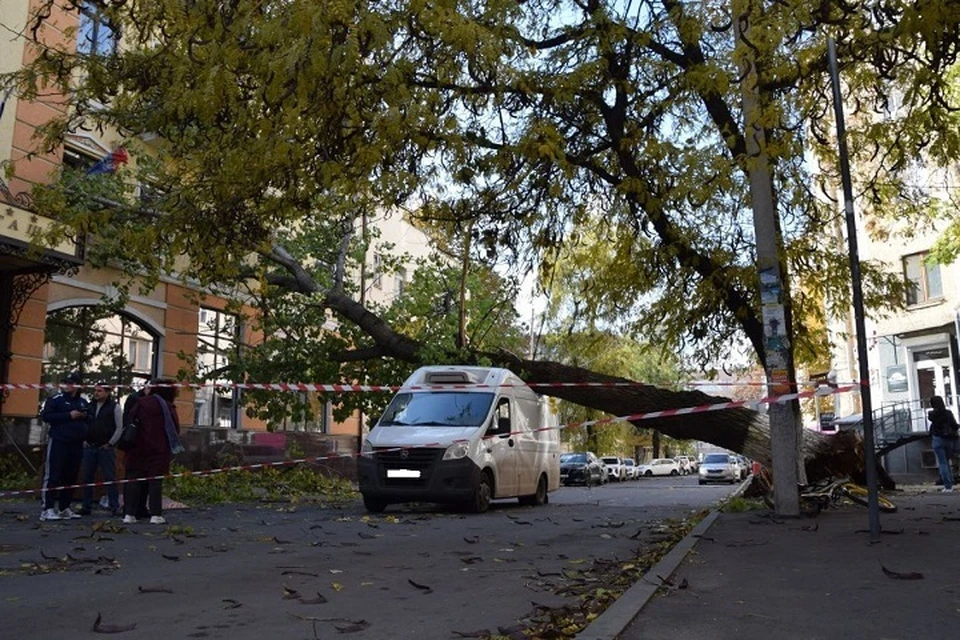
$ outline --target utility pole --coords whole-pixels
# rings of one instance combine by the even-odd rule
[[[755,233],[764,337],[764,366],[770,396],[794,392],[795,375],[793,357],[791,312],[789,302],[789,288],[786,284],[785,267],[780,255],[782,236],[773,194],[773,187],[762,116],[762,109],[753,46],[745,43],[756,8],[751,0],[733,2],[735,31],[742,79],[742,99],[746,153]],[[771,438],[771,450],[775,511],[780,516],[800,516],[798,483],[802,477],[798,453],[800,437],[797,402],[771,403],[768,409]]]
[[[871,539],[877,541],[880,537],[877,472],[872,413],[872,407],[863,297],[856,225],[854,213],[852,182],[846,139],[845,125],[835,42],[831,36],[828,40],[828,56],[834,105],[839,156],[850,261],[854,311],[856,328],[863,427],[863,442],[865,471],[868,493],[868,520]]]

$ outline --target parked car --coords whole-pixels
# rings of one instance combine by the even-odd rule
[[[677,462],[679,466],[682,475],[688,475],[694,472],[695,470],[692,459],[685,455],[681,455],[674,458]]]
[[[565,485],[576,484],[582,484],[586,486],[597,485],[603,483],[603,466],[593,453],[587,452],[571,452],[561,454],[560,461],[560,483]]]
[[[620,457],[614,456],[603,456],[600,460],[607,468],[610,480],[622,481],[625,480],[625,468]]]
[[[744,480],[751,474],[752,470],[752,464],[746,457],[742,455],[738,455],[737,458],[741,473],[740,474],[740,479]]]
[[[590,452],[596,459],[601,469],[601,473],[602,479],[601,484],[607,484],[610,480],[608,467],[604,464],[596,454]]]
[[[631,480],[636,480],[639,476],[639,470],[638,466],[635,461],[631,458],[623,458],[623,464],[625,468],[625,475],[626,479]]]
[[[699,467],[699,484],[702,485],[712,482],[724,482],[732,484],[738,482],[740,474],[740,468],[736,458],[732,455],[724,453],[710,453],[705,456]]]
[[[654,459],[647,463],[639,465],[638,470],[640,475],[645,477],[660,476],[675,476],[680,475],[680,468],[676,460],[672,458],[660,458]]]

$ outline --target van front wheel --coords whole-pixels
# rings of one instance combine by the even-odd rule
[[[547,480],[545,475],[541,475],[538,482],[536,493],[528,496],[521,496],[519,499],[520,504],[530,506],[541,506],[548,503]]]
[[[367,496],[363,496],[363,500],[366,510],[372,513],[382,513],[385,509],[388,502]]]
[[[474,513],[483,513],[488,510],[493,496],[493,489],[492,482],[488,473],[482,473],[481,475],[472,500],[468,503],[470,511]]]

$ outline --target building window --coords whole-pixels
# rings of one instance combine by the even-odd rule
[[[405,291],[407,280],[407,274],[406,269],[400,268],[395,275],[395,293],[396,297],[401,297]]]
[[[240,391],[230,384],[229,370],[239,355],[239,318],[235,315],[212,309],[200,308],[199,315],[196,366],[198,379],[212,384],[198,389],[195,398],[195,407],[194,416],[196,425],[206,427],[239,428],[239,419],[238,409],[240,402]]]
[[[927,262],[927,253],[919,253],[903,257],[903,270],[907,291],[907,305],[916,305],[931,300],[943,297],[941,276],[938,264]]]
[[[134,383],[141,384],[153,377],[156,369],[157,337],[131,318],[94,306],[82,306],[57,310],[48,314],[46,323],[42,378],[45,383],[56,383],[69,371],[80,371],[88,383],[99,381],[126,388]]]
[[[116,30],[101,13],[102,7],[99,2],[89,1],[83,3],[80,9],[77,45],[77,52],[85,54],[109,56],[116,52],[118,35]]]
[[[324,434],[329,433],[332,416],[332,403],[327,400],[321,400],[316,392],[297,393],[295,400],[297,407],[293,415],[286,416],[275,425],[275,430],[319,433]]]
[[[68,147],[64,147],[63,152],[63,165],[68,168],[76,172],[85,172],[97,163],[98,159],[84,152]]]

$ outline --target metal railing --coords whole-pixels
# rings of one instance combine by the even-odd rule
[[[927,413],[929,409],[929,402],[925,400],[913,400],[887,404],[872,411],[875,448],[878,454],[884,454],[900,446],[927,436],[928,428]],[[956,416],[957,409],[955,398],[946,398],[947,403]],[[863,424],[862,420],[847,427],[847,429],[854,429],[862,432]]]

